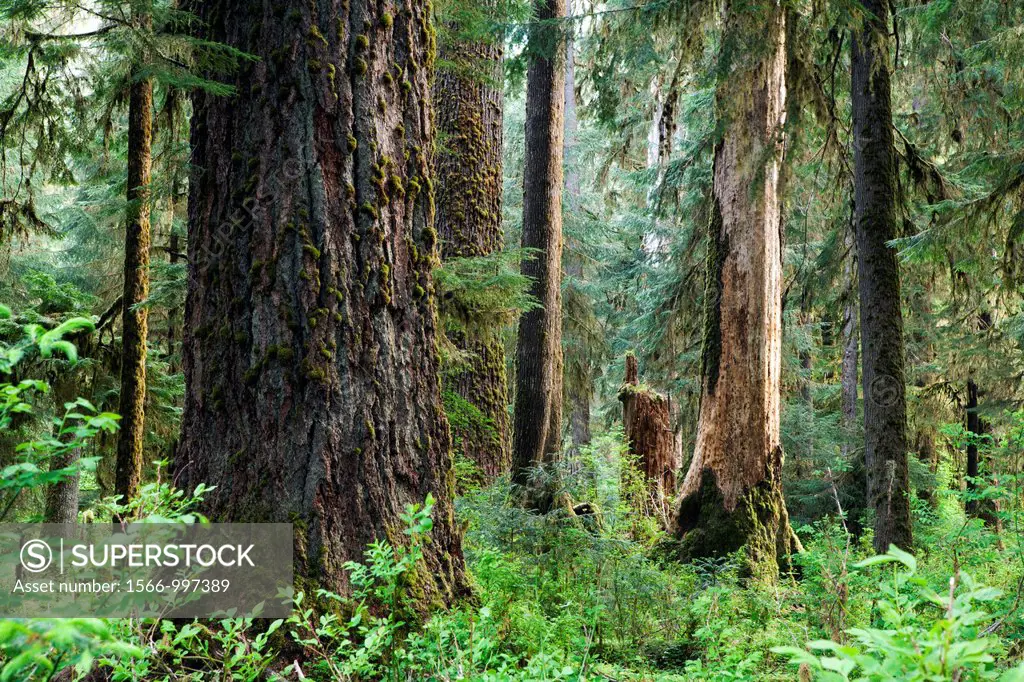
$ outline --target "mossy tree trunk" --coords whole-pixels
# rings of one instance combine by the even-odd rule
[[[799,545],[791,529],[781,487],[780,398],[782,276],[780,183],[782,130],[785,108],[785,24],[783,8],[773,4],[752,9],[726,5],[725,39],[734,61],[727,79],[719,84],[716,101],[724,136],[715,149],[713,175],[713,215],[710,232],[701,400],[694,456],[680,491],[681,501],[675,527],[683,558],[718,556],[746,546],[747,574],[774,581],[779,567]]]
[[[562,397],[561,296],[564,85],[564,57],[563,28],[557,20],[566,14],[566,0],[536,0],[534,19],[529,28],[526,115],[522,247],[537,250],[535,258],[523,260],[522,273],[533,280],[530,292],[541,304],[520,317],[516,356],[516,390],[513,433],[513,481],[524,488],[526,504],[541,511],[548,511],[554,503],[553,486],[548,483],[539,487],[533,484],[532,471],[539,467],[553,468],[560,458],[562,422]]]
[[[442,245],[442,259],[486,256],[502,249],[502,133],[503,111],[502,82],[502,46],[500,38],[487,39],[462,37],[463,26],[451,26],[452,39],[442,46],[440,56],[448,64],[437,72],[433,87],[437,127],[441,139],[437,161],[437,227]],[[452,428],[456,446],[466,458],[475,463],[487,481],[507,472],[511,465],[506,371],[504,347],[496,329],[474,329],[471,319],[466,334],[451,332],[450,339],[469,356],[467,365],[445,375],[445,391],[453,391],[481,412],[484,420],[453,420]]]
[[[641,499],[634,501],[641,512],[658,518],[667,529],[671,512],[670,506],[676,492],[676,472],[681,463],[676,458],[675,440],[671,425],[668,402],[665,397],[640,383],[636,356],[631,353],[625,359],[626,373],[625,380],[617,396],[623,404],[623,423],[633,466],[637,467],[645,485]]]
[[[183,436],[176,462],[177,481],[187,489],[201,482],[217,486],[207,497],[206,510],[214,520],[295,523],[296,570],[302,585],[349,593],[345,562],[360,559],[373,540],[405,543],[401,515],[406,505],[435,496],[432,539],[425,549],[426,570],[416,575],[413,595],[420,606],[451,601],[466,589],[460,534],[455,523],[449,428],[443,412],[438,375],[436,312],[432,271],[438,261],[431,155],[434,142],[429,88],[434,48],[428,5],[410,0],[320,0],[292,5],[241,0],[212,0],[199,6],[207,37],[259,57],[231,74],[216,74],[236,87],[235,97],[196,94],[192,121],[193,173],[190,184],[188,252],[191,273],[185,313],[184,368],[186,379]]]
[[[119,400],[120,428],[118,437],[115,478],[115,491],[125,503],[137,496],[142,476],[146,387],[146,367],[148,310],[134,307],[149,296],[150,232],[150,185],[152,165],[152,123],[153,95],[152,82],[144,76],[146,67],[138,66],[131,71],[128,120],[127,197],[128,204],[126,225],[122,314],[122,345]],[[151,25],[149,14],[141,13],[134,17],[135,22],[144,27]]]
[[[899,267],[896,251],[887,243],[897,236],[897,173],[893,131],[889,64],[890,54],[889,5],[887,0],[865,0],[865,24],[852,36],[852,89],[855,207],[860,305],[865,444],[868,506],[875,512],[874,548],[884,553],[891,543],[908,551],[913,547],[909,495],[908,451],[903,334]]]

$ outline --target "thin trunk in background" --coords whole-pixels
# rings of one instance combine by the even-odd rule
[[[865,458],[868,504],[875,514],[874,550],[882,553],[892,544],[909,551],[913,546],[910,511],[903,327],[897,252],[887,243],[897,236],[897,172],[893,130],[889,59],[890,55],[889,3],[885,0],[865,0],[863,4],[867,14],[862,28],[853,34],[852,59],[852,98],[854,149],[855,221],[857,240],[864,402]]]
[[[570,409],[569,428],[573,456],[578,456],[581,450],[591,444],[591,404],[593,397],[593,367],[588,353],[591,348],[579,347],[566,350],[566,374],[576,379],[571,382],[567,376],[567,399]],[[575,91],[575,60],[573,35],[566,37],[564,141],[565,191],[565,213],[570,223],[579,217],[581,193],[577,154],[578,119]],[[589,302],[578,284],[583,281],[583,255],[578,241],[569,238],[566,245],[565,262],[565,273],[571,280],[566,286],[566,301],[576,295],[581,305],[589,306]],[[566,327],[570,327],[572,319],[565,319]]]
[[[543,512],[548,511],[554,503],[553,485],[549,479],[537,485],[532,473],[539,467],[547,468],[549,475],[555,475],[555,466],[561,459],[563,360],[561,341],[562,198],[563,184],[564,68],[565,53],[560,22],[566,13],[565,0],[536,0],[534,18],[529,30],[527,84],[522,247],[537,250],[536,256],[523,262],[522,273],[533,280],[530,292],[541,305],[523,314],[520,320],[516,354],[516,391],[513,434],[513,481],[524,488],[526,505]]]
[[[147,309],[135,306],[148,297],[149,292],[150,234],[150,187],[152,164],[152,120],[153,98],[152,82],[141,75],[145,69],[137,66],[131,73],[128,120],[127,198],[128,203],[125,244],[122,332],[121,374],[119,409],[121,417],[117,446],[115,493],[121,496],[123,503],[136,498],[142,477],[146,387],[146,366],[148,315]],[[136,23],[146,29],[152,24],[148,14],[136,15]]]

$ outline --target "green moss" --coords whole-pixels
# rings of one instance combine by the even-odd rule
[[[405,190],[403,185],[402,180],[397,174],[393,174],[390,179],[391,188],[397,195],[401,197],[405,195]]]
[[[303,250],[307,253],[309,253],[314,260],[318,260],[321,255],[321,251],[312,245],[307,244],[303,246]]]
[[[721,557],[744,549],[741,573],[745,578],[771,583],[777,581],[779,569],[788,567],[789,556],[779,556],[779,549],[788,545],[790,530],[781,491],[772,483],[770,476],[745,492],[732,511],[728,510],[717,483],[716,474],[710,469],[704,469],[698,490],[683,500],[680,507],[679,525],[681,536],[677,545],[667,549],[677,558],[687,561],[699,558]]]
[[[382,25],[386,28],[390,28],[393,24],[393,18],[392,14],[388,12],[384,12],[381,16],[380,20]]]
[[[723,289],[723,276],[725,261],[729,251],[729,239],[722,229],[722,221],[721,208],[715,199],[709,226],[709,230],[704,309],[704,328],[701,363],[703,376],[707,378],[708,393],[713,394],[717,385],[721,352],[721,293]]]
[[[355,60],[355,66],[356,74],[360,76],[365,75],[368,69],[368,65],[366,61],[360,57]]]
[[[369,46],[369,37],[363,34],[356,35],[355,43],[356,49],[361,50],[366,50]]]
[[[327,40],[316,25],[312,25],[310,29],[309,34],[310,38],[320,42],[324,45],[329,45]]]
[[[356,138],[350,134],[347,139],[347,148],[350,153],[355,152],[358,147],[358,142]],[[352,194],[354,194],[354,186],[352,189]]]

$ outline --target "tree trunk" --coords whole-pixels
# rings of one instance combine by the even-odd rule
[[[979,389],[973,378],[969,378],[967,384],[966,425],[967,429],[974,437],[968,445],[966,455],[966,488],[968,492],[976,494],[983,481],[982,465],[982,458],[978,443],[981,437],[989,433],[989,426],[981,417],[979,413]],[[985,524],[999,530],[998,505],[992,500],[969,499],[965,505],[965,510],[968,515],[982,518]]]
[[[80,485],[79,474],[75,474],[47,487],[44,519],[45,523],[68,524],[75,524],[78,518]],[[81,456],[81,449],[75,449],[62,456],[54,457],[50,462],[50,471],[76,466]]]
[[[71,524],[77,523],[80,493],[80,478],[78,472],[46,487],[45,498],[44,523]],[[64,414],[64,405],[76,399],[76,390],[85,384],[85,377],[70,367],[67,374],[61,373],[52,382],[52,393],[55,411],[58,418]],[[76,466],[81,456],[80,448],[51,458],[48,470],[55,471]]]
[[[562,420],[561,275],[562,245],[563,135],[564,98],[564,48],[561,37],[562,27],[555,20],[565,16],[565,0],[536,0],[535,19],[529,30],[527,85],[522,247],[537,250],[536,257],[522,262],[522,273],[533,280],[530,292],[542,305],[523,314],[520,320],[516,354],[517,369],[513,437],[513,482],[528,487],[525,503],[541,511],[549,511],[554,501],[550,481],[539,487],[532,484],[531,470],[540,467],[552,468],[560,458]]]
[[[967,386],[966,425],[968,432],[977,438],[981,435],[980,420],[977,410],[978,406],[978,388],[973,379],[968,379]],[[977,441],[972,439],[967,446],[966,459],[966,487],[968,492],[975,492],[977,488],[977,478],[979,474],[979,459]],[[976,515],[978,507],[977,500],[968,500],[965,505],[968,515]]]
[[[140,76],[146,67],[133,69],[129,96],[127,194],[128,203],[125,247],[122,328],[122,346],[119,412],[121,417],[116,460],[115,491],[125,503],[136,497],[142,477],[146,386],[146,364],[148,313],[145,308],[132,309],[147,297],[149,292],[150,202],[153,91],[151,80]],[[147,14],[136,18],[140,24],[147,25],[152,21]]]
[[[623,423],[632,461],[628,464],[637,467],[645,483],[642,499],[634,501],[641,512],[658,518],[664,527],[668,527],[671,502],[674,498],[676,486],[676,471],[681,464],[676,458],[674,436],[671,426],[668,401],[662,395],[639,383],[638,364],[636,356],[631,353],[626,356],[626,374],[625,381],[617,396],[623,404]]]
[[[563,145],[563,156],[565,167],[565,192],[566,214],[571,218],[577,215],[580,208],[581,190],[577,154],[578,117],[576,112],[574,42],[570,34],[566,39],[564,140]],[[573,456],[577,458],[582,448],[590,445],[592,439],[591,426],[591,404],[593,397],[593,366],[584,344],[579,344],[566,362],[576,364],[576,386],[570,385],[567,396],[570,408],[570,436]],[[572,280],[575,290],[573,294],[584,300],[585,294],[575,283],[583,280],[583,259],[578,242],[570,239],[567,245],[565,272]]]
[[[856,226],[860,301],[865,440],[865,461],[868,483],[868,505],[875,510],[875,550],[882,553],[892,544],[909,551],[913,545],[910,513],[903,331],[897,252],[886,243],[896,237],[896,161],[893,137],[889,66],[888,4],[885,0],[865,0],[868,16],[861,31],[853,35],[852,78]]]
[[[842,457],[844,461],[849,459],[857,415],[859,338],[857,327],[857,298],[854,271],[856,257],[851,233],[846,244],[851,252],[847,258],[844,268],[845,288],[842,325],[843,350],[841,364],[841,410],[844,438],[841,448]]]
[[[201,482],[217,486],[207,497],[206,510],[214,520],[295,523],[296,572],[306,590],[319,586],[344,594],[351,590],[343,563],[362,560],[367,545],[375,539],[403,543],[403,508],[434,495],[432,540],[425,548],[426,570],[418,571],[411,589],[419,605],[449,602],[466,588],[460,535],[454,520],[450,438],[439,389],[435,299],[431,272],[438,260],[438,238],[434,226],[430,80],[433,36],[427,5],[409,0],[355,0],[341,5],[323,0],[289,6],[248,0],[210,0],[199,7],[210,38],[259,57],[232,74],[216,74],[236,86],[234,98],[197,93],[192,121],[193,173],[190,184],[188,248],[191,275],[185,314],[184,366],[186,385],[182,440],[176,466],[179,483],[188,489]]]
[[[718,86],[717,105],[724,120],[724,136],[715,151],[713,175],[713,215],[710,230],[700,413],[694,454],[680,493],[682,498],[675,531],[681,539],[681,554],[686,558],[722,555],[747,546],[747,574],[774,581],[780,565],[800,546],[789,524],[781,487],[782,453],[780,433],[782,226],[780,187],[782,127],[785,113],[785,24],[783,8],[773,4],[764,13],[726,9],[725,41],[732,42],[766,34],[767,45],[751,51],[733,43],[735,60],[728,78]]]
[[[452,42],[442,47],[441,55],[451,66],[437,72],[433,87],[437,127],[443,139],[437,158],[437,229],[442,241],[442,259],[485,256],[501,250],[503,236],[501,220],[502,180],[502,47],[500,38],[470,41],[460,37],[456,25]],[[460,420],[452,423],[453,436],[463,455],[478,466],[485,479],[489,481],[510,469],[508,401],[504,347],[495,330],[485,330],[478,338],[466,338],[460,334],[451,334],[452,341],[469,355],[468,366],[447,376],[446,387],[480,410],[487,422]]]

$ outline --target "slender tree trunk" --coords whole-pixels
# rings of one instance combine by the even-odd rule
[[[727,7],[725,35],[735,56],[729,78],[720,84],[716,102],[724,120],[723,138],[715,150],[713,177],[713,215],[710,231],[700,414],[694,455],[679,495],[682,499],[675,530],[680,539],[682,557],[716,556],[747,546],[747,573],[762,579],[775,580],[780,565],[800,546],[790,527],[781,487],[780,397],[782,276],[780,187],[782,127],[785,113],[785,22],[783,9],[772,3],[767,12]],[[759,47],[748,50],[740,43],[757,34]]]
[[[181,250],[180,236],[175,230],[175,220],[178,207],[178,198],[181,191],[181,176],[175,169],[168,199],[168,223],[169,227],[167,248],[168,262],[172,265],[179,263]],[[179,371],[179,362],[175,356],[178,349],[180,329],[179,329],[181,310],[175,306],[167,311],[167,354],[169,365],[169,372],[173,374]],[[178,116],[182,106],[182,92],[177,88],[169,88],[165,105],[167,115],[167,124],[168,136],[173,147],[178,144]]]
[[[77,523],[80,493],[80,474],[76,473],[50,485],[46,488],[44,519],[45,523],[70,524]],[[83,383],[81,374],[71,369],[69,375],[62,375],[52,382],[55,410],[59,416],[63,414],[64,404],[75,399],[75,388]],[[48,470],[55,471],[76,466],[81,456],[80,448],[51,458]]]
[[[853,233],[849,231],[846,237],[846,244],[850,252],[844,264],[844,300],[842,324],[842,336],[843,348],[841,364],[841,407],[842,423],[845,434],[841,449],[843,460],[849,459],[853,432],[856,422],[858,387],[859,338],[857,326],[857,297],[855,277],[856,256]]]
[[[978,412],[978,387],[972,377],[967,383],[966,426],[969,433],[976,437],[980,437],[983,432],[980,418]],[[967,445],[966,460],[966,487],[968,492],[973,493],[977,491],[977,480],[980,474],[979,459],[979,452],[977,441],[973,440]],[[970,515],[977,515],[979,507],[978,500],[971,499],[966,502],[966,512]]]
[[[501,249],[503,237],[501,218],[502,180],[502,47],[500,38],[468,42],[457,35],[460,27],[454,26],[452,43],[442,46],[441,57],[452,66],[438,71],[433,87],[437,127],[443,141],[437,159],[437,228],[442,241],[442,258],[487,256]],[[488,481],[510,469],[508,398],[504,348],[496,330],[482,330],[477,338],[467,338],[458,333],[449,334],[455,344],[469,353],[468,367],[446,376],[446,390],[453,391],[481,411],[487,423],[452,422],[453,435],[464,456],[475,463]]]
[[[581,191],[577,154],[578,119],[576,110],[574,41],[570,35],[566,40],[564,138],[563,153],[565,168],[565,213],[571,219],[579,214]],[[570,352],[570,357],[566,359],[566,364],[574,363],[577,381],[570,384],[567,396],[570,408],[570,429],[571,445],[574,456],[591,443],[591,404],[593,397],[593,369],[587,348],[581,344]],[[567,244],[565,272],[572,280],[573,285],[567,285],[567,289],[583,279],[583,260],[578,242],[570,239]],[[581,301],[585,301],[585,293],[576,286],[574,291],[566,294],[579,296]]]
[[[889,66],[889,6],[886,0],[866,0],[863,5],[869,14],[861,31],[853,35],[852,80],[856,223],[860,301],[865,441],[865,461],[868,483],[868,503],[875,513],[874,549],[883,553],[891,543],[908,551],[913,545],[910,513],[903,331],[897,252],[886,243],[896,237],[896,159],[893,137]]]
[[[432,35],[428,6],[411,0],[354,0],[341,4],[325,0],[289,5],[242,0],[211,0],[200,5],[199,17],[209,29],[206,37],[259,57],[231,74],[216,74],[236,86],[234,98],[197,93],[192,121],[193,172],[189,208],[189,288],[185,315],[184,366],[186,385],[182,440],[175,467],[179,483],[187,489],[201,482],[217,486],[207,497],[206,510],[215,520],[294,522],[296,570],[304,584],[349,593],[346,561],[359,560],[372,540],[404,543],[402,513],[406,506],[434,496],[432,540],[424,547],[426,566],[412,581],[419,606],[448,602],[465,590],[464,564],[454,510],[449,428],[443,412],[438,376],[436,312],[432,271],[438,260],[438,239],[434,224],[431,97]]]
[[[640,383],[638,373],[638,363],[635,355],[631,353],[626,356],[626,377],[618,395],[619,400],[623,403],[623,423],[633,465],[638,468],[645,484],[642,500],[635,501],[642,513],[657,517],[666,529],[669,523],[671,503],[675,495],[676,485],[676,472],[681,463],[676,459],[675,441],[669,416],[669,406],[666,398]]]
[[[46,493],[46,499],[44,519],[46,523],[72,524],[77,522],[79,508],[80,486],[79,473],[75,474],[49,486]],[[50,471],[76,466],[81,456],[81,449],[75,449],[63,456],[52,458],[50,464]]]
[[[809,347],[800,350],[798,356],[800,367],[800,395],[805,407],[809,425],[813,425],[814,413],[814,404],[812,390],[812,376],[813,358]],[[811,284],[806,278],[801,291],[799,321],[805,333],[813,337],[813,333],[811,329],[812,321],[812,307]],[[805,464],[813,467],[815,446],[814,437],[814,431],[813,427],[805,434],[807,463],[798,451],[794,464],[794,473],[798,479],[803,479]]]
[[[121,418],[117,449],[115,491],[125,503],[137,496],[142,475],[146,386],[146,364],[148,313],[145,308],[132,308],[147,297],[149,292],[150,202],[153,91],[151,81],[141,76],[144,68],[133,69],[129,97],[127,197],[128,205],[125,247],[122,331],[121,377],[119,411]],[[142,14],[136,20],[143,25],[149,25],[151,18]]]
[[[857,442],[857,419],[859,347],[856,271],[856,251],[852,226],[846,236],[846,244],[849,252],[844,265],[844,302],[842,314],[842,352],[840,385],[841,407],[841,419],[843,438],[841,449],[842,460],[850,465],[849,473],[845,477],[853,493],[850,498],[843,506],[847,516],[846,524],[851,533],[859,537],[863,530],[861,519],[866,503],[866,475],[862,458],[853,454],[854,447]]]
[[[562,252],[563,128],[564,104],[564,48],[557,19],[565,16],[565,0],[536,0],[534,21],[531,25],[528,42],[529,59],[527,86],[522,247],[538,250],[536,257],[523,262],[522,273],[532,279],[531,293],[542,305],[525,313],[520,320],[516,356],[517,367],[513,438],[513,481],[523,487],[530,483],[532,468],[551,467],[560,459],[562,419],[561,276]],[[526,503],[541,511],[549,510],[554,502],[550,484],[528,492]]]

